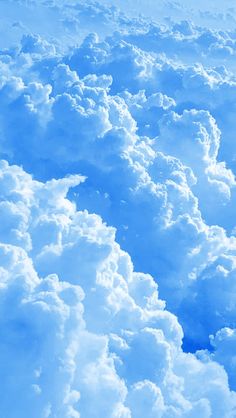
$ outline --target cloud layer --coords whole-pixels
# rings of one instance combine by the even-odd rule
[[[181,348],[183,333],[176,317],[165,309],[165,303],[159,299],[157,285],[150,275],[134,272],[131,259],[115,241],[113,228],[107,227],[98,215],[90,214],[86,211],[77,211],[74,204],[66,198],[69,187],[74,187],[83,180],[79,175],[42,183],[34,180],[20,168],[1,161],[1,208],[9,207],[7,222],[1,234],[1,328],[3,332],[1,340],[1,371],[3,390],[1,397],[0,414],[14,417],[17,409],[18,416],[24,418],[26,414],[36,417],[138,417],[143,415],[164,417],[233,416],[236,405],[236,395],[229,390],[227,376],[223,368],[209,358],[203,360],[191,354],[184,354]]]
[[[105,417],[109,418],[154,417],[235,417],[235,380],[234,376],[236,265],[235,206],[235,152],[234,145],[236,80],[234,75],[236,39],[233,31],[206,29],[190,21],[168,22],[164,26],[143,18],[130,19],[116,9],[96,3],[50,2],[40,6],[49,13],[59,13],[68,31],[63,39],[35,33],[20,25],[23,37],[16,45],[0,51],[0,155],[1,159],[0,184],[1,300],[3,337],[1,342],[3,393],[0,409],[3,416],[15,418],[16,408],[19,417]],[[75,40],[80,24],[83,41]],[[17,403],[12,403],[12,396],[17,392]]]

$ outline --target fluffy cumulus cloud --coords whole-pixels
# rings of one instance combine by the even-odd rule
[[[165,303],[159,299],[157,285],[151,275],[134,272],[132,261],[116,242],[114,229],[105,225],[99,216],[76,210],[75,204],[66,198],[69,187],[73,187],[84,180],[79,175],[42,183],[34,180],[20,168],[1,161],[1,201],[10,206],[7,227],[2,231],[1,256],[1,367],[2,388],[0,409],[2,416],[14,417],[17,411],[19,417],[31,416],[38,417],[138,417],[143,415],[165,417],[187,417],[234,416],[236,405],[236,394],[229,389],[227,376],[222,366],[210,359],[204,361],[191,354],[183,353],[181,346],[183,331],[176,317],[165,309]],[[16,215],[20,207],[24,221]],[[18,239],[27,236],[24,244]]]
[[[236,414],[235,353],[236,238],[235,211],[236,198],[234,129],[236,79],[234,75],[236,43],[235,33],[230,30],[207,29],[193,21],[165,19],[165,25],[143,17],[131,18],[115,8],[100,2],[47,1],[45,2],[15,2],[22,14],[15,42],[0,50],[0,208],[1,338],[0,344],[2,385],[0,411],[4,418],[22,417],[43,418],[77,418],[206,417],[233,418]],[[33,9],[46,18],[40,28],[29,19]],[[7,25],[14,7],[9,0],[6,7]],[[48,25],[54,16],[60,24]]]

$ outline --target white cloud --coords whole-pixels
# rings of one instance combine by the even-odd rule
[[[8,395],[4,399],[2,413],[8,408],[10,416],[15,417],[15,405],[9,402],[14,389],[19,395],[19,406],[22,416],[35,414],[39,417],[88,417],[139,418],[147,410],[148,416],[177,417],[234,417],[235,395],[229,391],[225,370],[234,389],[235,266],[236,252],[234,211],[235,205],[235,153],[233,139],[235,128],[235,86],[234,67],[235,35],[231,32],[202,28],[186,21],[162,26],[140,18],[130,20],[115,9],[96,4],[67,5],[48,2],[38,8],[59,18],[66,36],[57,39],[56,25],[32,35],[28,25],[17,27],[24,35],[20,45],[0,51],[0,156],[14,166],[2,161],[0,167],[0,224],[3,326],[6,330],[2,345],[3,364],[9,365],[12,375],[19,372],[21,379],[19,385],[4,374]],[[184,336],[184,349],[190,350],[211,348],[212,352],[202,351],[194,355],[184,353],[180,347]],[[75,35],[86,26],[82,44]],[[166,303],[159,299],[156,281]],[[18,362],[16,341],[21,341]],[[133,262],[136,269],[150,274],[134,273]],[[32,173],[37,180],[33,180],[24,170]]]
[[[79,176],[43,183],[35,181],[21,169],[1,162],[1,178],[6,178],[1,187],[1,199],[8,202],[17,201],[28,211],[26,217],[27,230],[31,237],[32,249],[28,248],[28,254],[18,246],[18,242],[1,244],[1,326],[4,334],[0,344],[1,360],[1,373],[4,390],[4,396],[0,407],[1,413],[13,417],[17,408],[19,416],[32,415],[36,417],[47,417],[55,415],[59,417],[96,416],[128,418],[142,414],[144,398],[146,414],[151,417],[157,412],[160,417],[175,416],[195,417],[200,412],[206,416],[220,416],[217,407],[225,417],[230,416],[235,406],[234,394],[229,391],[226,374],[220,366],[210,361],[206,364],[192,355],[185,354],[181,349],[182,330],[176,318],[164,308],[164,304],[158,297],[157,285],[151,276],[133,272],[133,265],[127,253],[123,252],[115,241],[113,228],[108,228],[97,215],[91,215],[84,211],[77,212],[75,206],[65,197],[69,187],[74,186],[82,180]],[[215,401],[218,395],[222,401],[220,408]],[[206,375],[205,390],[201,383]],[[19,231],[26,226],[19,223]],[[13,393],[16,399],[12,403]]]

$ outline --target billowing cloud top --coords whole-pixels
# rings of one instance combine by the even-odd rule
[[[69,187],[74,187],[83,180],[79,175],[42,183],[34,180],[20,168],[2,160],[0,170],[1,213],[3,218],[1,251],[1,373],[3,389],[0,411],[2,416],[14,417],[17,409],[18,417],[59,417],[141,417],[144,413],[151,417],[185,416],[190,417],[231,416],[236,406],[236,395],[229,390],[227,376],[223,368],[209,358],[205,360],[183,352],[181,348],[183,333],[176,317],[165,309],[165,303],[159,299],[157,285],[150,275],[134,272],[132,262],[128,254],[120,249],[114,238],[115,230],[106,226],[98,215],[90,214],[86,211],[77,211],[75,205],[66,198]],[[213,343],[219,345],[223,335],[223,330]]]
[[[236,80],[234,74],[236,43],[235,33],[230,30],[207,29],[194,21],[165,20],[165,24],[142,17],[131,18],[116,8],[99,3],[54,2],[5,2],[6,25],[11,24],[17,33],[0,52],[0,259],[1,359],[0,366],[2,383],[0,415],[5,418],[150,418],[209,418],[232,418],[236,416],[235,337],[236,256],[235,215],[236,194],[235,183],[235,98]],[[32,11],[38,11],[42,25],[29,21]],[[22,13],[21,22],[11,21],[17,13]],[[233,9],[227,12],[227,19],[233,16]],[[59,18],[50,26],[50,18]]]

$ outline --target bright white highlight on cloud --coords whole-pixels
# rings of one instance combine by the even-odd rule
[[[226,5],[224,10],[195,10],[191,20],[179,20],[180,10],[188,16],[188,5],[175,3],[178,13],[160,21],[141,16],[130,18],[129,5],[121,11],[102,2],[46,1],[10,1],[5,2],[5,26],[12,26],[12,34],[0,51],[0,187],[1,359],[0,366],[2,382],[0,415],[5,418],[144,418],[206,417],[232,418],[236,416],[235,356],[236,237],[235,206],[236,202],[235,161],[235,66],[236,36],[230,26],[217,30],[213,24],[207,30],[203,22],[224,19],[232,22],[236,11]],[[42,25],[30,18],[37,12]],[[164,0],[161,7],[167,13]]]

